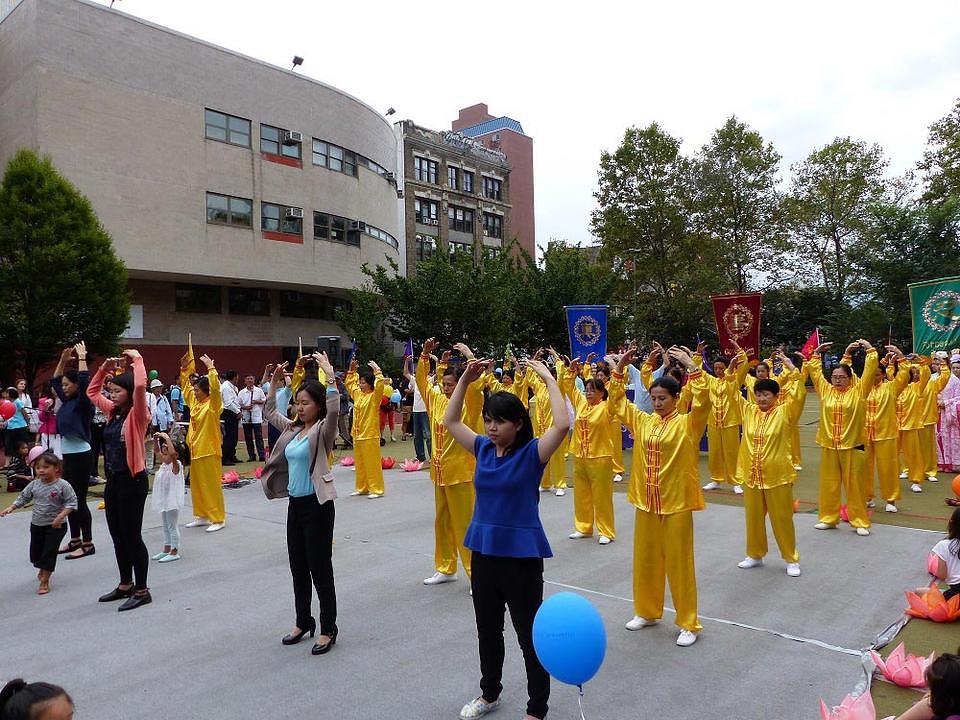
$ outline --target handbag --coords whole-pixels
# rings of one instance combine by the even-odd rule
[[[28,429],[30,433],[39,433],[41,423],[40,420],[39,411],[35,408],[24,408],[27,415]]]

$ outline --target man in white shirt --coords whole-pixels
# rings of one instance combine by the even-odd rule
[[[413,361],[409,356],[404,359],[404,375],[409,380],[408,390],[412,387],[413,401],[411,421],[414,443],[414,447],[417,458],[420,462],[426,462],[428,457],[432,456],[432,441],[426,405],[420,394],[414,378]]]
[[[252,375],[246,375],[245,380],[245,387],[240,390],[238,397],[241,409],[244,437],[249,461],[257,459],[261,462],[265,462],[263,439],[263,409],[266,399],[264,391],[256,385],[256,378]],[[254,446],[256,450],[256,457],[254,453]]]
[[[235,383],[239,374],[234,370],[229,370],[224,373],[220,387],[223,409],[221,415],[221,420],[223,424],[222,447],[222,465],[235,465],[238,461],[236,457],[236,447],[238,440],[239,423],[241,411],[237,389]]]

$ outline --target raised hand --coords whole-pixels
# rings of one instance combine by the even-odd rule
[[[356,373],[358,369],[358,361],[355,355],[351,360],[349,367],[349,373]]]
[[[823,351],[833,346],[834,342],[828,342],[824,343],[821,343],[814,351],[815,354],[819,354]]]
[[[322,352],[318,353],[315,353],[314,356],[319,368],[323,371],[327,378],[328,382],[336,377],[335,376],[334,369],[330,361],[326,352]]]
[[[87,351],[86,346],[84,341],[81,341],[74,345],[73,349],[77,356],[79,360],[84,360],[87,355]]]
[[[471,383],[479,379],[491,364],[493,360],[485,359],[469,359],[463,374],[463,378],[466,382]]]
[[[708,343],[702,340],[697,343],[696,349],[696,354],[700,354],[708,347]]]
[[[429,355],[432,354],[439,344],[436,339],[437,338],[432,337],[424,341],[422,353],[425,355]]]
[[[446,350],[441,354],[440,363],[445,365],[448,364],[452,353],[450,350]]]
[[[214,368],[215,364],[213,359],[208,356],[209,355],[203,354],[200,359],[204,364],[208,370]]]
[[[632,363],[636,356],[637,350],[636,346],[632,346],[627,349],[627,351],[621,355],[617,364],[617,372],[622,374],[626,367]]]
[[[476,359],[474,354],[472,350],[466,344],[462,342],[458,342],[453,345],[454,349],[459,352],[463,355],[469,360]]]
[[[136,358],[140,358],[142,356],[138,350],[131,348],[123,350],[122,355],[130,359],[131,361]]]
[[[185,353],[180,359],[180,366],[181,370],[185,370],[189,366],[191,359],[190,353]]]
[[[60,360],[60,364],[64,365],[70,360],[72,356],[75,348],[71,346],[64,349],[61,353]]]
[[[668,355],[682,364],[688,372],[692,372],[697,368],[691,356],[678,347],[674,346],[668,350]]]
[[[285,377],[284,373],[288,365],[287,361],[277,365],[273,371],[271,379],[271,385],[278,389],[284,387],[285,383]]]
[[[375,373],[379,373],[381,372],[381,368],[379,366],[375,361],[371,360],[367,364]]]

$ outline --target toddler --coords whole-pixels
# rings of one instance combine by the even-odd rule
[[[152,494],[152,508],[161,514],[164,538],[163,550],[151,558],[163,563],[180,560],[179,546],[180,534],[178,526],[179,510],[183,507],[185,491],[184,471],[175,446],[168,433],[158,432],[153,435],[156,451],[160,456],[162,464],[155,476]]]

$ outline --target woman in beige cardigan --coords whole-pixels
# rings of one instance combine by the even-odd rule
[[[264,411],[268,422],[281,432],[260,479],[267,499],[288,496],[287,531],[288,556],[293,580],[296,611],[296,628],[281,640],[284,645],[295,645],[308,633],[314,638],[317,627],[311,612],[312,599],[311,580],[316,589],[320,606],[320,635],[312,649],[312,655],[328,653],[337,640],[336,603],[332,559],[335,487],[327,459],[337,432],[340,397],[336,387],[334,371],[325,353],[313,355],[327,379],[326,389],[318,382],[306,382],[300,386],[293,401],[297,418],[292,421],[280,415],[276,408],[276,393],[284,384],[285,363],[275,369]]]

